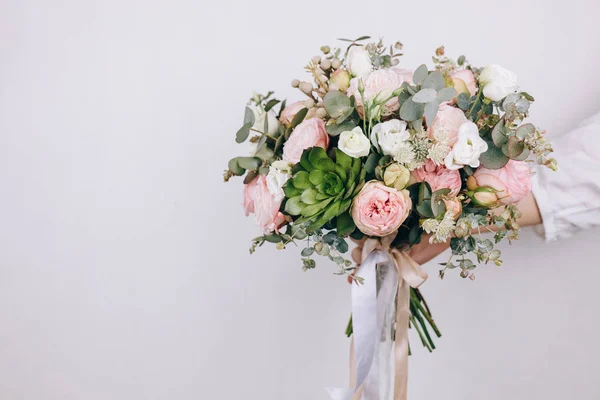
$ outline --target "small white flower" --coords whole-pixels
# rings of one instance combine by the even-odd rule
[[[400,143],[400,145],[396,146],[395,152],[393,155],[393,159],[397,162],[403,164],[410,165],[415,159],[415,153],[411,143],[407,141]]]
[[[469,121],[461,125],[458,132],[458,139],[451,150],[446,157],[444,161],[447,168],[456,170],[468,165],[476,169],[480,164],[479,159],[480,155],[488,150],[488,145],[479,135],[478,127],[473,122]]]
[[[265,112],[263,108],[255,104],[251,104],[247,106],[252,110],[255,118],[254,126],[253,124],[252,128],[270,135],[277,133],[281,124],[277,117],[276,113],[272,110]],[[267,119],[267,128],[267,132],[264,132],[265,124],[265,119]]]
[[[428,234],[430,234],[434,232],[438,229],[439,223],[436,219],[430,218],[432,219],[427,219],[423,221],[422,226],[423,230]]]
[[[404,145],[407,140],[410,139],[410,134],[407,128],[407,122],[396,119],[393,119],[385,122],[376,124],[371,131],[371,141],[375,147],[385,155],[394,155],[398,152],[398,148]]]
[[[352,46],[349,50],[346,59],[346,66],[352,75],[356,77],[361,77],[366,75],[371,72],[373,68],[370,55],[364,46]]]
[[[276,169],[285,173],[291,174],[292,166],[293,165],[289,162],[284,160],[277,160],[272,163],[271,166]]]
[[[269,172],[266,177],[267,188],[270,194],[274,197],[276,201],[282,200],[285,195],[283,190],[283,186],[290,177],[290,174],[283,172],[272,165],[269,168]]]
[[[362,157],[368,155],[370,151],[370,144],[369,140],[363,133],[361,128],[357,126],[352,131],[346,131],[341,133],[339,139],[338,146],[340,150],[351,157],[356,158]]]
[[[443,219],[439,224],[436,229],[434,235],[430,239],[430,243],[445,243],[450,237],[455,227],[455,222],[453,218],[452,213],[446,213]]]
[[[444,160],[450,151],[452,149],[447,144],[438,142],[433,144],[429,149],[428,153],[427,158],[431,159],[435,164],[439,165],[444,164]]]
[[[480,85],[483,86],[483,95],[493,101],[499,101],[508,95],[516,92],[519,88],[517,82],[517,76],[514,72],[494,64],[492,64],[485,67],[480,73],[479,80]]]

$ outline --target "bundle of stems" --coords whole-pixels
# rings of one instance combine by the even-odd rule
[[[414,327],[418,333],[423,346],[431,352],[436,348],[430,333],[431,328],[437,337],[441,337],[441,333],[433,319],[431,312],[424,298],[419,289],[410,288],[410,310],[411,314],[409,318],[409,327],[412,328]],[[346,330],[346,334],[349,338],[353,334],[352,317],[351,315]],[[410,345],[409,347],[409,355],[410,353]]]

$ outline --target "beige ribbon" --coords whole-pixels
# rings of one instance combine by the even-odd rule
[[[394,344],[394,400],[407,400],[408,368],[408,337],[410,310],[410,288],[418,288],[428,277],[419,264],[415,261],[404,251],[390,247],[397,233],[395,232],[379,239],[369,238],[363,244],[361,255],[361,262],[364,262],[373,251],[382,250],[388,253],[398,272],[398,282],[396,312],[396,329]],[[350,368],[350,375],[351,387],[355,385],[356,377],[356,361],[354,355],[354,341],[351,345]],[[353,400],[362,400],[362,390],[359,389],[353,396]]]

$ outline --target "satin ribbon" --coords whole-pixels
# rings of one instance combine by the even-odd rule
[[[353,285],[352,290],[353,340],[351,346],[351,388],[327,388],[332,400],[388,400],[391,382],[385,382],[392,379],[390,358],[393,347],[393,400],[407,400],[408,362],[408,334],[410,310],[410,287],[417,288],[427,279],[427,275],[416,262],[403,251],[390,246],[398,232],[378,239],[369,238],[364,242],[361,255],[361,264],[356,274],[364,279],[364,285]],[[395,337],[393,346],[382,339],[390,336],[395,312]],[[394,299],[397,295],[396,309],[394,310]],[[379,268],[379,286],[377,280]]]

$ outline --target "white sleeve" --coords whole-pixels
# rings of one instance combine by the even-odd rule
[[[543,222],[543,229],[546,240],[564,239],[581,230],[600,225],[600,112],[591,118],[583,122],[578,128],[552,140],[555,151],[554,156],[558,164],[558,171],[553,171],[545,167],[538,167],[537,172],[533,179],[533,193],[539,208]]]

